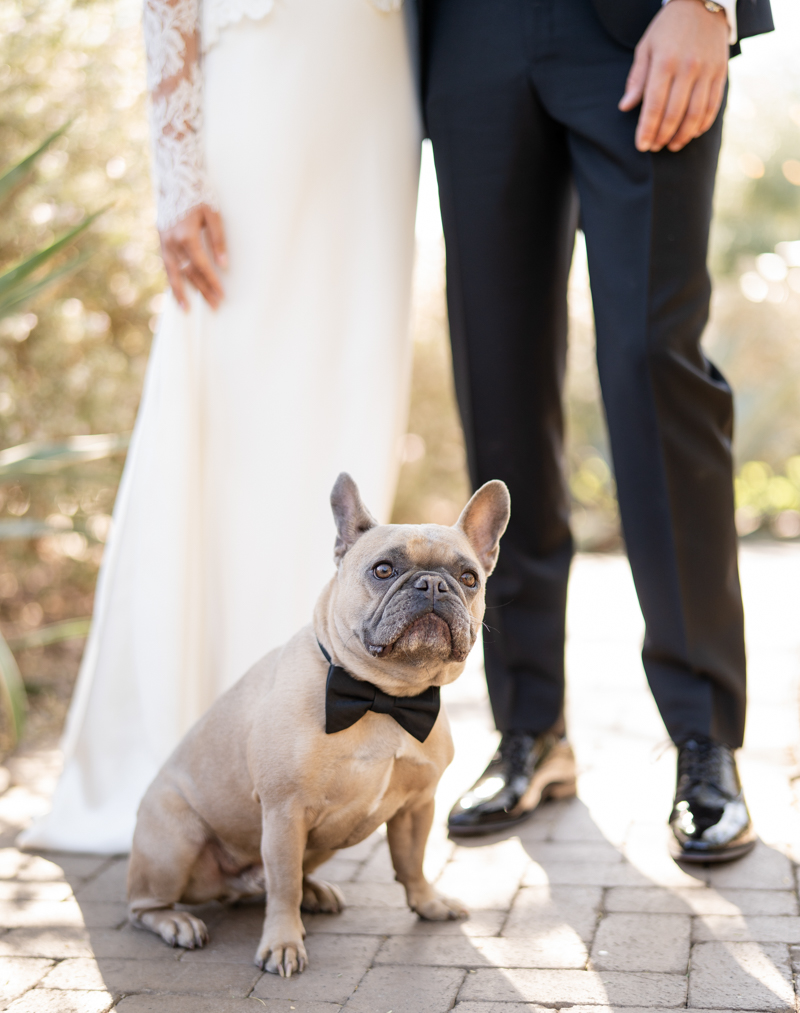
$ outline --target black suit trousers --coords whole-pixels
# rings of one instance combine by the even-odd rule
[[[597,358],[627,551],[647,628],[642,660],[660,711],[673,740],[698,731],[737,747],[742,741],[745,709],[743,617],[736,556],[731,451],[733,400],[725,379],[699,348],[711,297],[706,255],[722,120],[680,152],[639,153],[633,143],[638,113],[617,110],[633,54],[604,31],[590,0],[428,0],[425,20],[424,105],[435,157],[447,250],[447,288],[455,377],[473,484],[503,478],[511,490],[512,517],[487,594],[485,657],[490,696],[498,728],[543,731],[557,724],[563,706],[566,591],[572,548],[563,461],[562,389],[567,335],[566,289],[578,216],[586,238],[597,335]]]

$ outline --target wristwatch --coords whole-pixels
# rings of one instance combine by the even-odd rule
[[[712,13],[716,13],[725,12],[725,9],[723,5],[712,0],[701,0],[705,8]]]

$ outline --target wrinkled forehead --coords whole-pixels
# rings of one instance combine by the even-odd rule
[[[385,558],[390,559],[395,563],[416,569],[435,569],[439,567],[451,568],[466,563],[475,564],[475,555],[465,535],[456,529],[436,524],[420,525],[382,525],[369,530],[357,541],[351,552],[359,565],[378,562]]]

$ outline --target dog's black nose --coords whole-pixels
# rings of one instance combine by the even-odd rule
[[[414,588],[423,592],[432,599],[434,595],[439,596],[450,593],[446,582],[441,576],[434,574],[421,574],[414,583]]]

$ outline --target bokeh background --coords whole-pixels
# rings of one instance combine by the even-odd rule
[[[99,211],[103,214],[50,265],[65,266],[76,254],[84,258],[78,268],[26,304],[0,315],[0,627],[20,667],[28,698],[27,742],[53,741],[61,727],[82,651],[96,578],[124,459],[125,436],[132,428],[164,288],[150,189],[147,111],[139,3],[131,0],[0,0],[0,175],[66,125],[0,205],[0,274]],[[773,0],[778,32],[744,43],[744,55],[733,61],[711,253],[715,292],[705,347],[736,390],[737,525],[743,539],[800,540],[800,59],[800,14],[796,0]],[[432,154],[423,150],[413,324],[414,376],[408,430],[400,448],[403,461],[393,520],[453,522],[469,493],[463,446],[452,387],[444,290],[444,256]],[[576,540],[583,551],[622,551],[613,481],[596,376],[591,298],[583,242],[578,236],[570,285],[570,343],[567,385],[568,466]],[[0,755],[14,742],[7,715],[0,727]],[[113,439],[91,442],[95,434],[112,434]]]

